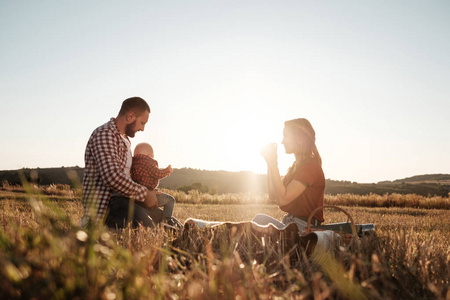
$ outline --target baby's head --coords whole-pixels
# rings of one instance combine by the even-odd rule
[[[134,156],[139,155],[137,154],[145,155],[150,156],[148,157],[154,158],[154,154],[153,149],[151,145],[147,143],[140,143],[135,147],[134,152]]]

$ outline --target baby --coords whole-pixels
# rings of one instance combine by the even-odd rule
[[[171,165],[164,169],[159,169],[158,163],[154,158],[154,154],[152,146],[147,143],[140,143],[135,147],[130,174],[133,180],[138,183],[145,186],[150,190],[155,190],[159,184],[159,180],[168,176],[173,172]],[[175,202],[175,198],[167,193],[161,193],[157,195],[158,207],[163,207],[163,216],[166,224],[180,228],[181,223],[173,217],[173,213]]]

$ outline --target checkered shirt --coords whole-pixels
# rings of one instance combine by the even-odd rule
[[[127,159],[128,150],[115,123],[115,119],[111,117],[110,121],[94,130],[87,144],[85,152],[85,166],[82,191],[82,199],[85,217],[93,217],[95,214],[98,221],[104,216],[113,190],[123,195],[134,199],[137,201],[144,201],[147,190],[144,186],[136,183],[128,176],[124,172]]]
[[[142,154],[138,154],[133,157],[131,171],[131,176],[134,181],[143,185],[147,187],[148,189],[153,190],[159,185],[159,180],[166,177],[171,174],[168,168],[162,169],[158,169],[158,162],[150,157]]]

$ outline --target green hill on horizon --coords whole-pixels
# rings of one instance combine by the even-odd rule
[[[227,193],[266,193],[266,175],[245,171],[238,172],[202,170],[189,168],[177,169],[169,176],[160,181],[160,188],[178,189],[184,186],[196,186],[200,185],[209,191],[207,192],[220,194]],[[450,174],[426,174],[390,181],[382,181],[377,183],[367,184],[362,184],[355,182],[326,179],[325,193],[333,195],[349,193],[353,194],[364,195],[372,193],[382,195],[388,193],[410,194],[414,193],[422,196],[435,195],[446,197],[450,194]],[[12,170],[0,171],[0,179],[2,183],[7,182],[12,185],[21,184],[21,172],[26,180],[40,185],[61,184],[66,184],[72,186],[80,186],[85,168],[75,167],[44,168]]]

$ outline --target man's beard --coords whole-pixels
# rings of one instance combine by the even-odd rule
[[[132,137],[132,139],[135,135],[136,131],[134,129],[136,123],[136,119],[133,123],[127,124],[125,129],[125,133],[128,137]]]

